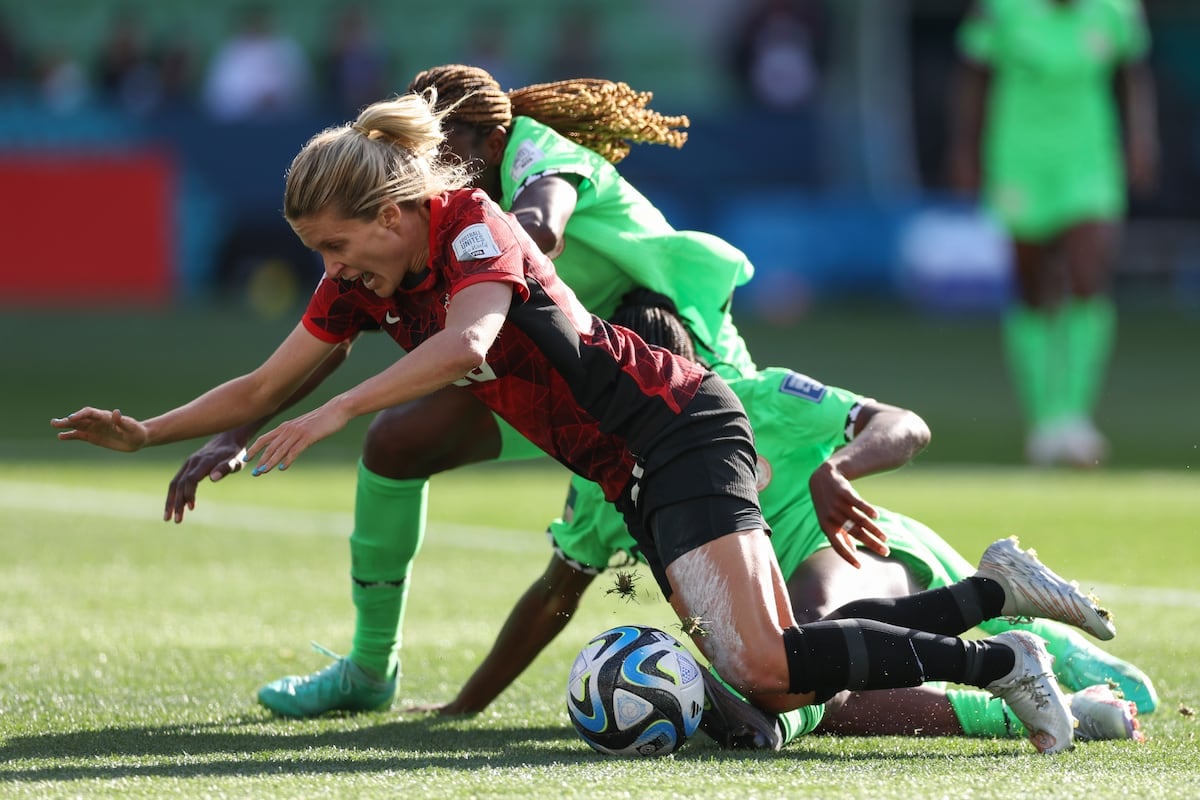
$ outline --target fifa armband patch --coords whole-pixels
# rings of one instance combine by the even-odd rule
[[[452,245],[456,258],[460,261],[477,260],[499,256],[501,252],[485,222],[466,226],[454,239]]]
[[[779,390],[780,392],[802,398],[814,403],[820,403],[829,391],[823,383],[802,374],[790,372],[781,384]]]
[[[546,155],[542,149],[532,141],[526,140],[520,143],[513,158],[510,173],[511,183],[518,183],[523,173],[536,163],[545,159]]]

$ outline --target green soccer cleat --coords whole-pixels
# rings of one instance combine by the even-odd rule
[[[1062,685],[1068,689],[1077,692],[1096,684],[1108,685],[1122,698],[1135,704],[1139,714],[1151,714],[1159,707],[1159,700],[1156,690],[1150,678],[1136,666],[1101,649],[1077,634],[1069,632],[1065,642],[1066,648],[1059,644],[1055,662],[1055,672]]]
[[[313,643],[314,649],[336,660],[326,668],[305,676],[289,676],[273,681],[260,689],[257,696],[259,703],[278,715],[296,718],[310,718],[332,711],[347,711],[356,712],[380,710],[389,707],[395,694],[397,683],[395,675],[382,681],[371,676],[350,660]]]

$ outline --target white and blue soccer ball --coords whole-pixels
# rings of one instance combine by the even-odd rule
[[[571,667],[567,685],[567,705],[570,718],[580,736],[594,749],[605,754],[627,756],[658,756],[675,752],[699,727],[704,703],[704,690],[700,667],[689,651],[676,639],[662,630],[646,626],[626,625],[608,630],[596,636],[584,646]]]

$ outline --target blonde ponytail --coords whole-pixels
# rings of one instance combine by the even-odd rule
[[[295,157],[287,173],[284,197],[284,217],[293,221],[328,210],[346,218],[373,218],[385,202],[403,203],[423,199],[468,185],[473,177],[461,164],[450,163],[436,157],[443,140],[441,123],[444,113],[434,113],[435,93],[427,95],[409,94],[373,104],[362,110],[355,122],[324,130],[310,139]]]

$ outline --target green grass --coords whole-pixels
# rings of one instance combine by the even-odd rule
[[[253,702],[253,692],[267,679],[322,666],[308,639],[344,650],[352,629],[347,547],[354,473],[350,465],[303,461],[285,475],[237,476],[218,486],[204,486],[196,512],[180,527],[157,519],[172,464],[155,459],[102,453],[98,459],[0,463],[0,795],[7,797],[636,797],[805,797],[884,798],[943,797],[1194,798],[1200,769],[1197,720],[1177,708],[1200,708],[1200,633],[1197,629],[1200,499],[1190,472],[1142,471],[1046,474],[1011,468],[918,466],[861,483],[869,498],[927,521],[973,559],[992,538],[1017,532],[1059,570],[1099,589],[1121,628],[1110,650],[1139,663],[1157,680],[1163,708],[1142,720],[1150,741],[1089,743],[1058,757],[1038,757],[1026,742],[966,739],[806,737],[779,754],[725,754],[699,735],[672,758],[643,762],[605,758],[590,751],[569,726],[563,700],[566,668],[587,636],[619,622],[674,623],[665,603],[648,598],[632,606],[594,587],[575,622],[492,707],[475,719],[441,720],[403,711],[411,703],[447,700],[482,657],[512,602],[550,557],[541,530],[560,502],[566,475],[552,464],[480,467],[441,476],[432,484],[430,532],[417,566],[407,623],[401,696],[392,712],[298,722],[273,719]]]
[[[117,407],[135,416],[145,417],[186,401],[218,382],[255,367],[295,324],[295,316],[271,321],[226,308],[120,313],[23,311],[9,308],[0,313],[0,372],[7,387],[0,416],[0,458],[57,459],[68,455],[47,438],[46,420],[86,405]],[[738,320],[759,364],[791,366],[816,378],[919,411],[931,424],[935,439],[921,459],[929,463],[1020,464],[1022,457],[1022,422],[1004,371],[996,320],[989,316],[936,318],[896,309],[834,307],[819,309],[787,328]],[[1200,395],[1200,371],[1195,368],[1200,316],[1164,302],[1122,308],[1120,335],[1097,418],[1113,444],[1113,468],[1191,470],[1200,468],[1200,428],[1187,413],[1187,399]],[[390,363],[400,351],[382,336],[367,336],[347,364],[317,396],[326,397]],[[355,456],[367,423],[364,419],[313,451],[314,456],[342,461]],[[191,448],[179,444],[162,455],[180,460]],[[97,455],[76,447],[70,456],[95,459]]]
[[[817,797],[910,799],[914,797],[1195,797],[1200,774],[1199,722],[1178,712],[1180,705],[1200,709],[1197,567],[1200,563],[1199,429],[1189,408],[1200,390],[1194,355],[1198,317],[1163,305],[1127,309],[1099,418],[1114,445],[1113,469],[1097,473],[1046,473],[1022,469],[1020,422],[1002,369],[995,321],[842,308],[824,309],[785,329],[742,323],[759,363],[784,365],[922,412],[934,430],[934,442],[910,469],[860,482],[868,498],[926,521],[973,559],[992,539],[1017,532],[1059,570],[1100,591],[1121,629],[1110,649],[1152,673],[1164,701],[1161,711],[1143,720],[1149,743],[1091,743],[1061,757],[1037,758],[1025,742],[954,739],[808,737],[778,755],[726,755],[700,735],[668,760],[645,763],[599,757],[574,736],[562,706],[566,669],[577,648],[592,634],[619,622],[642,622],[669,628],[675,623],[662,601],[630,606],[595,588],[567,631],[489,711],[472,720],[441,720],[403,713],[408,704],[447,700],[482,657],[512,603],[550,558],[541,530],[561,504],[566,476],[553,464],[477,468],[440,476],[433,482],[431,527],[418,565],[407,622],[402,693],[393,712],[301,722],[273,720],[253,702],[258,685],[288,672],[306,673],[324,664],[306,643],[311,639],[344,651],[352,630],[347,547],[355,460],[366,420],[318,446],[286,474],[202,487],[198,511],[181,527],[158,521],[167,481],[191,445],[177,445],[132,458],[55,441],[46,420],[84,405],[117,406],[138,417],[157,413],[259,363],[294,323],[202,309],[112,314],[7,310],[0,317],[0,374],[5,378],[0,437],[0,797],[316,797]],[[397,354],[383,337],[368,337],[323,396],[378,369]]]

